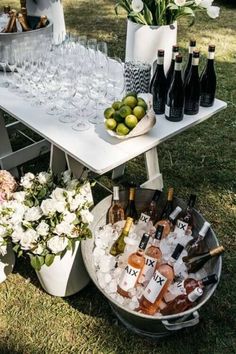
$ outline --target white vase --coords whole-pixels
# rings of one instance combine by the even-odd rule
[[[9,244],[7,248],[7,253],[5,256],[1,256],[0,254],[0,283],[4,282],[9,274],[12,272],[15,264],[15,255],[12,249],[12,246]]]
[[[84,265],[83,258],[82,260],[80,241],[77,241],[75,249],[73,253],[69,249],[61,259],[60,256],[56,256],[53,262],[49,267],[45,265],[42,266],[40,271],[36,271],[39,280],[44,290],[48,293],[54,296],[64,297],[72,295],[76,293],[85,287],[88,283],[90,279]]]
[[[130,61],[135,60],[151,64],[152,68],[155,64],[157,57],[157,50],[161,49],[165,50],[164,66],[165,72],[167,71],[171,62],[172,54],[172,46],[177,43],[177,22],[175,22],[171,25],[159,26],[152,26],[139,24],[128,20],[127,23],[126,48],[126,53],[125,60]]]

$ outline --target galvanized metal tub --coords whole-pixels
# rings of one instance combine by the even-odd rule
[[[92,253],[94,246],[94,238],[82,241],[81,246],[82,254],[85,265],[89,275],[94,283],[97,287],[109,301],[112,309],[120,321],[129,329],[140,335],[150,336],[148,337],[158,338],[169,335],[175,331],[196,325],[199,321],[199,315],[198,311],[211,297],[216,290],[217,284],[204,288],[204,293],[197,305],[193,308],[179,314],[167,316],[163,316],[161,319],[135,312],[136,311],[129,310],[112,299],[99,285],[97,279],[94,265],[92,261],[93,258]],[[112,196],[108,196],[95,206],[93,210],[94,220],[91,229],[93,231],[106,224],[107,211],[111,204]],[[154,192],[153,190],[143,189],[139,189],[136,194],[136,207],[141,211],[150,202]],[[222,264],[222,257],[206,262],[205,269],[208,274],[216,273],[220,280]],[[218,240],[214,232],[211,227],[206,237],[206,245],[211,248],[217,246],[218,246]],[[203,216],[194,209],[194,216],[196,227],[194,231],[195,235],[205,221]],[[127,192],[121,192],[120,196],[122,204],[125,205],[127,200]],[[174,204],[186,208],[186,204],[181,200],[175,198]],[[160,210],[164,203],[164,198],[162,195],[160,202]]]

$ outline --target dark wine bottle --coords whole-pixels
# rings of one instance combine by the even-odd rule
[[[162,211],[160,219],[162,220],[164,219],[168,219],[169,215],[172,213],[173,209],[173,200],[174,190],[173,188],[169,188],[168,190],[167,199],[166,203]]]
[[[203,288],[206,286],[217,283],[218,281],[218,277],[216,274],[212,274],[205,277],[200,280],[198,280],[191,278],[184,279],[184,280],[177,283],[177,286],[179,290],[183,293],[189,294],[191,292],[196,288],[198,287]]]
[[[210,223],[206,222],[205,221],[202,227],[199,232],[197,237],[192,239],[185,247],[188,253],[188,256],[196,255],[198,254],[202,254],[206,249],[206,243],[204,239],[210,227]]]
[[[135,202],[135,189],[134,187],[130,187],[129,190],[129,194],[128,203],[125,210],[125,218],[130,217],[137,221],[138,218],[138,213],[136,209]]]
[[[216,75],[214,65],[215,45],[209,45],[208,52],[208,58],[207,63],[201,75],[200,80],[201,94],[200,101],[200,105],[204,107],[209,107],[213,106],[215,97],[216,87]]]
[[[179,53],[179,46],[174,45],[173,47],[172,45],[172,58],[170,66],[167,72],[166,78],[167,80],[167,90],[169,89],[174,75],[175,65],[175,59],[176,57]]]
[[[183,263],[184,261],[187,268],[189,273],[194,273],[201,269],[205,263],[213,257],[218,256],[225,251],[223,246],[219,246],[217,247],[212,249],[208,252],[205,252],[201,254],[196,255],[188,256],[183,257]]]
[[[156,114],[163,114],[165,110],[165,105],[167,89],[167,81],[164,72],[164,50],[158,50],[157,65],[156,70],[151,81],[149,92],[153,95],[153,108]]]
[[[150,216],[150,220],[154,223],[156,221],[157,217],[157,212],[158,208],[157,207],[157,203],[160,197],[162,192],[158,190],[156,190],[149,205],[148,206],[143,212],[145,214],[149,216]]]
[[[190,40],[189,45],[189,56],[187,64],[184,71],[184,84],[186,81],[191,68],[192,64],[192,56],[194,49],[195,51],[196,45],[196,40]]]
[[[182,120],[184,115],[184,87],[182,79],[182,57],[181,55],[177,55],[176,57],[174,75],[169,89],[167,95],[165,109],[165,117],[167,120],[177,122]]]
[[[199,60],[199,51],[193,51],[192,66],[188,75],[185,87],[185,98],[184,113],[187,115],[194,115],[198,113],[199,112],[200,96],[200,82],[198,70]]]

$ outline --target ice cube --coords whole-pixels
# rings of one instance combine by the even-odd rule
[[[117,282],[114,280],[113,280],[108,284],[108,288],[107,286],[109,292],[112,293],[116,292],[117,290]]]
[[[122,295],[117,294],[116,299],[117,302],[122,305],[123,304],[125,300],[124,301],[124,297],[120,296]]]
[[[115,268],[115,269],[112,273],[113,278],[115,279],[119,279],[120,276],[123,270],[120,268],[119,267]]]
[[[105,273],[104,279],[106,283],[110,283],[111,279],[112,281],[112,277],[108,272],[106,275]]]

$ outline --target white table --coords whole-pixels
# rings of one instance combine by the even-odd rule
[[[97,174],[101,175],[113,169],[113,178],[121,175],[124,169],[124,164],[131,159],[144,153],[146,162],[147,180],[142,186],[154,189],[163,189],[163,182],[159,167],[157,151],[156,147],[162,142],[203,121],[209,118],[226,107],[226,103],[217,99],[213,107],[209,108],[200,108],[198,115],[185,117],[181,122],[175,123],[167,121],[163,116],[157,116],[157,122],[153,129],[147,134],[142,136],[125,140],[119,140],[108,135],[102,124],[96,126],[92,126],[89,130],[82,132],[77,132],[72,129],[70,124],[60,123],[57,116],[51,116],[46,113],[44,108],[32,107],[29,102],[4,88],[0,88],[0,106],[2,110],[8,113],[51,143],[51,159],[50,163],[53,170],[57,173],[65,169],[66,162],[76,176],[80,176],[82,170],[86,167]],[[19,154],[18,159],[13,159],[11,163],[15,162],[15,166],[6,162],[9,160],[10,143],[7,139],[7,133],[6,129],[4,130],[3,118],[1,115],[1,120],[0,159],[3,167],[10,169],[22,162],[22,154]]]

